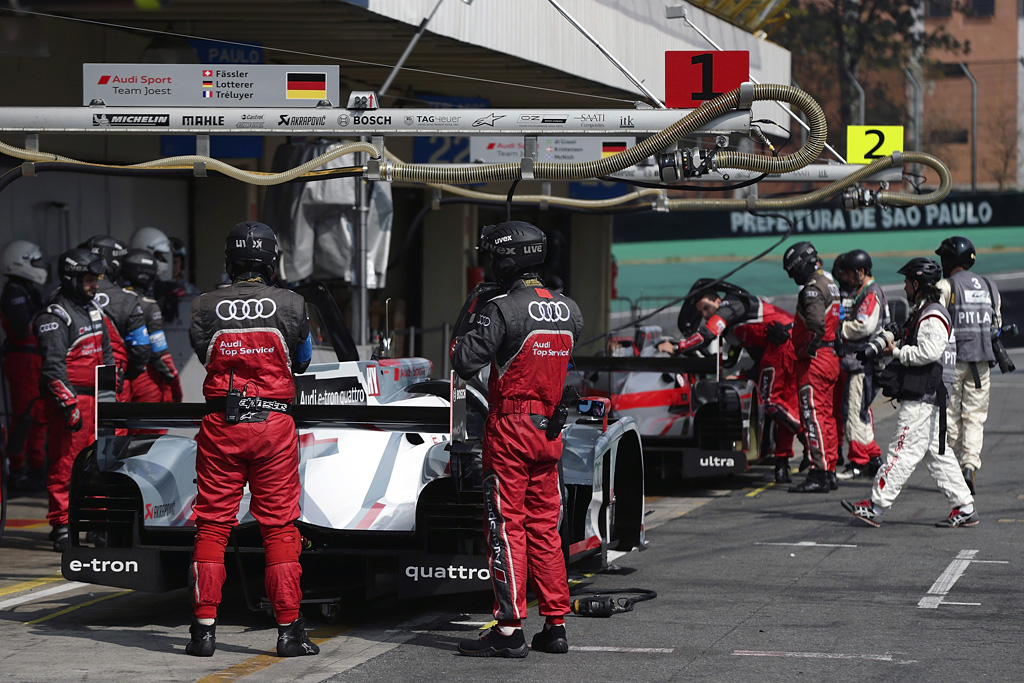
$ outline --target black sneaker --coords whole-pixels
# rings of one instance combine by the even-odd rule
[[[954,508],[948,517],[936,523],[936,527],[950,528],[974,526],[978,524],[980,520],[976,509],[969,513],[964,513],[958,508]]]
[[[828,493],[832,489],[826,473],[819,470],[811,470],[807,475],[804,481],[800,484],[789,488],[788,491],[795,493]]]
[[[787,458],[775,457],[775,472],[774,474],[776,483],[791,483],[792,481],[789,470],[789,459]]]
[[[975,493],[975,468],[969,465],[962,468],[962,473],[966,484],[972,495],[972,497]]]
[[[64,552],[68,547],[70,543],[69,532],[68,526],[65,525],[53,527],[49,535],[49,539],[53,542],[53,550],[60,553]]]
[[[827,471],[826,475],[830,490],[837,490],[839,487],[836,473],[833,471]]]
[[[840,504],[855,517],[868,524],[874,527],[880,527],[881,523],[879,519],[880,515],[875,512],[873,504],[870,500],[864,500],[857,502],[842,500]]]
[[[190,642],[186,645],[185,652],[190,655],[200,657],[209,657],[214,654],[216,647],[216,643],[215,632],[216,624],[208,625],[204,625],[194,621],[190,628],[190,634],[191,638]]]
[[[290,657],[310,655],[317,655],[320,651],[318,646],[310,641],[304,626],[304,620],[301,616],[287,626],[278,626],[277,654],[282,657]]]
[[[531,649],[548,653],[560,654],[568,652],[569,648],[567,643],[566,630],[564,624],[550,626],[546,626],[533,637],[531,645]]]
[[[506,636],[501,633],[497,626],[490,628],[481,638],[474,640],[464,640],[459,643],[458,650],[461,655],[480,657],[493,657],[522,658],[527,656],[529,652],[522,629],[518,628],[510,635]]]

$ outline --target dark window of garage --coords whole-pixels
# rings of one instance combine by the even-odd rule
[[[936,18],[951,17],[951,0],[930,0],[927,4],[927,13],[929,18]]]
[[[978,17],[989,17],[994,16],[995,8],[995,0],[971,0],[970,5],[970,15]]]

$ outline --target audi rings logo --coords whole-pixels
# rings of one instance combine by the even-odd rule
[[[552,322],[568,321],[570,318],[570,307],[564,302],[533,301],[529,305],[528,310],[530,317],[537,321]]]
[[[99,292],[94,295],[94,300],[101,308],[105,308],[109,304],[110,300],[108,294],[104,292]]]
[[[59,323],[55,322],[45,323],[39,327],[39,332],[44,333],[52,331],[59,329]]]
[[[217,304],[215,311],[220,320],[250,320],[271,318],[276,312],[276,304],[271,298],[261,298],[263,299],[235,300],[223,300]]]

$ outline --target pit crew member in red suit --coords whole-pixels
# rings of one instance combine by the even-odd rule
[[[55,551],[63,552],[69,544],[68,519],[68,494],[72,465],[77,455],[95,440],[95,368],[99,365],[112,365],[114,360],[105,317],[94,299],[105,264],[103,258],[85,249],[72,249],[62,254],[57,264],[61,285],[34,320],[35,335],[42,355],[40,390],[46,404],[49,429],[48,451],[49,465],[47,487],[49,505],[48,520],[53,528],[50,536]]]
[[[690,292],[696,296],[695,306],[703,318],[698,331],[677,344],[673,350],[680,354],[704,348],[717,337],[726,336],[732,344],[744,346],[758,364],[758,389],[765,415],[774,424],[775,481],[781,483],[790,483],[789,460],[793,455],[793,441],[800,431],[796,395],[796,385],[794,372],[795,356],[789,330],[794,326],[792,315],[760,298],[731,285],[724,299],[714,289],[701,293],[698,282]],[[686,324],[683,318],[685,314],[681,309],[679,326],[682,330]]]
[[[788,248],[783,257],[783,266],[788,275],[802,288],[799,293],[792,337],[797,360],[796,367],[798,407],[807,449],[810,455],[810,468],[804,482],[789,489],[793,493],[826,493],[838,487],[835,478],[837,455],[837,431],[833,408],[833,398],[840,371],[839,362],[834,350],[840,319],[840,298],[837,286],[827,278],[820,266],[816,250],[810,242],[800,242]]]
[[[250,511],[259,525],[264,542],[266,566],[265,585],[278,625],[277,654],[285,657],[318,654],[319,648],[309,640],[299,610],[301,595],[300,536],[293,522],[299,517],[298,438],[290,410],[295,394],[293,373],[303,373],[311,359],[310,325],[302,295],[271,285],[279,249],[274,231],[263,223],[245,222],[231,228],[225,244],[226,270],[233,284],[194,298],[191,308],[190,339],[195,352],[208,371],[202,389],[212,411],[203,419],[197,438],[197,496],[194,506],[197,530],[190,573],[194,619],[186,652],[195,656],[212,656],[216,648],[215,622],[225,576],[224,553],[231,529],[235,526],[244,487],[248,484],[251,497]]]
[[[144,249],[130,249],[123,260],[121,274],[125,289],[135,292],[139,298],[151,344],[151,354],[146,371],[130,381],[130,394],[132,402],[182,402],[181,382],[167,343],[163,328],[162,312],[159,303],[152,297],[153,287],[157,279],[158,265],[151,253]]]
[[[491,364],[488,394],[490,408],[483,437],[483,482],[487,515],[485,530],[497,625],[477,640],[461,641],[458,652],[472,656],[526,657],[528,651],[521,626],[526,614],[527,577],[531,578],[540,613],[545,616],[545,627],[533,637],[532,649],[556,654],[568,651],[564,619],[570,608],[567,580],[558,527],[560,504],[558,464],[563,449],[560,429],[549,439],[549,420],[560,402],[572,350],[584,324],[578,305],[570,297],[547,290],[535,271],[546,256],[546,235],[530,223],[511,221],[483,228],[479,249],[486,254],[500,291],[491,291],[489,300],[480,308],[480,292],[475,291],[466,302],[454,335],[451,358],[454,370],[466,380]]]
[[[845,435],[849,443],[848,463],[843,472],[837,473],[837,478],[845,480],[860,477],[873,477],[879,466],[880,448],[874,439],[873,416],[870,406],[876,395],[873,380],[873,360],[862,361],[857,358],[858,353],[864,351],[868,342],[879,335],[888,321],[887,301],[883,291],[872,276],[872,259],[866,251],[857,249],[847,253],[840,272],[840,277],[855,292],[850,309],[840,328],[844,353],[841,364],[847,378]]]
[[[0,319],[5,335],[3,350],[3,369],[10,392],[11,425],[6,444],[9,461],[10,489],[16,491],[40,491],[45,488],[46,426],[44,422],[45,404],[41,401],[39,384],[41,357],[33,329],[33,319],[42,307],[42,296],[37,287],[46,283],[47,271],[40,266],[42,254],[38,246],[30,241],[18,239],[7,244],[0,255],[0,269],[8,278],[0,295]]]

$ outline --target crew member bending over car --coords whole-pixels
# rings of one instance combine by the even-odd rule
[[[835,386],[840,377],[839,361],[834,350],[841,308],[838,288],[822,271],[816,250],[810,242],[800,242],[787,249],[783,258],[783,266],[788,275],[802,288],[799,293],[792,337],[797,359],[796,367],[799,413],[810,458],[810,469],[804,482],[788,490],[797,493],[825,493],[837,488],[835,469],[838,458],[837,431],[833,408]]]
[[[703,318],[697,332],[677,343],[672,350],[679,354],[706,348],[716,337],[727,336],[732,344],[744,346],[758,364],[758,388],[765,415],[774,424],[775,481],[781,483],[790,483],[789,460],[793,455],[793,440],[800,432],[797,404],[794,349],[790,336],[794,316],[762,299],[727,283],[720,284],[728,290],[725,297],[720,297],[715,289],[703,289],[699,280],[693,287],[687,298],[695,297],[695,306]],[[679,327],[692,329],[685,319],[687,312],[681,308]]]
[[[527,576],[532,579],[540,614],[545,615],[545,626],[532,640],[532,649],[559,654],[569,651],[563,618],[570,610],[569,594],[558,526],[560,510],[558,463],[562,453],[561,425],[554,414],[561,401],[571,352],[584,324],[578,305],[567,296],[547,290],[535,271],[546,256],[546,236],[538,227],[516,220],[483,228],[478,249],[487,255],[498,287],[479,287],[471,293],[459,317],[451,352],[453,368],[466,380],[491,363],[488,392],[489,408],[483,439],[483,483],[487,515],[485,533],[497,624],[479,639],[459,642],[459,653],[472,656],[524,657],[529,653],[521,627],[526,611]]]
[[[298,437],[290,410],[295,394],[293,373],[303,373],[311,359],[310,325],[302,295],[270,285],[278,254],[276,235],[267,225],[250,221],[231,228],[225,244],[226,270],[233,283],[193,299],[191,311],[190,339],[195,352],[208,371],[202,389],[212,411],[203,419],[196,441],[197,498],[193,507],[197,528],[190,574],[194,619],[186,652],[195,656],[212,656],[216,647],[215,622],[225,576],[224,555],[246,483],[251,494],[250,511],[258,523],[264,542],[266,566],[265,585],[278,625],[277,652],[279,656],[317,655],[320,649],[308,639],[299,610],[301,595],[300,536],[293,522],[299,517]]]
[[[967,486],[954,454],[947,448],[943,414],[947,393],[953,381],[956,358],[956,343],[953,337],[954,326],[946,308],[938,303],[939,292],[936,286],[941,276],[940,266],[929,258],[914,258],[897,272],[905,276],[905,292],[915,306],[898,346],[890,335],[884,353],[894,358],[880,379],[885,394],[901,401],[896,416],[896,432],[889,446],[885,462],[875,477],[870,500],[855,502],[844,500],[842,504],[852,515],[874,527],[880,526],[880,517],[891,506],[920,461],[929,454],[928,470],[953,507],[948,517],[937,522],[936,526],[949,528],[976,525],[979,521],[973,496]]]
[[[73,249],[61,254],[58,264],[60,286],[34,320],[34,329],[42,357],[40,389],[47,406],[47,422],[50,428],[47,450],[49,461],[47,488],[49,503],[48,521],[53,528],[50,535],[55,552],[63,552],[69,544],[69,489],[72,466],[77,454],[95,441],[95,366],[115,364],[107,324],[100,307],[93,301],[98,289],[98,279],[105,269],[103,258],[85,249]]]

